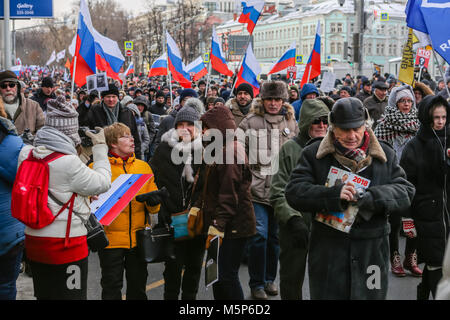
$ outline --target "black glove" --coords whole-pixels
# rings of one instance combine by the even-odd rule
[[[136,196],[136,200],[140,202],[145,202],[150,206],[155,206],[162,203],[166,199],[169,197],[169,193],[165,187],[164,187],[159,190],[154,191]]]
[[[296,216],[294,216],[287,221],[287,225],[290,232],[291,232],[291,236],[293,240],[294,241],[293,246],[300,249],[304,249],[308,248],[309,240],[309,232],[308,228],[302,217]]]

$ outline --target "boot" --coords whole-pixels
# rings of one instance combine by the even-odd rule
[[[394,253],[391,259],[391,270],[394,275],[398,277],[405,277],[406,275],[406,274],[402,266],[401,259],[399,254],[398,251],[394,251]]]
[[[420,283],[417,287],[417,300],[429,300],[429,295],[430,291],[427,286],[422,283]]]
[[[406,270],[410,271],[413,276],[420,277],[422,276],[422,270],[418,267],[417,262],[417,256],[416,252],[412,253],[411,253],[406,256],[404,261],[403,262],[403,266]]]

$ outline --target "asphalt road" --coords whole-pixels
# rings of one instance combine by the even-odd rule
[[[413,277],[409,275],[403,278],[397,278],[390,273],[389,277],[388,300],[416,300],[416,287],[420,282],[420,278]],[[149,274],[147,285],[147,295],[149,300],[162,300],[164,284],[163,275],[164,266],[162,262],[157,264],[149,264],[148,268]],[[101,275],[98,254],[92,253],[89,257],[88,294],[88,300],[101,300],[101,288],[100,283]],[[18,289],[17,300],[34,300],[33,291],[32,279],[24,274],[20,274],[17,284]],[[242,264],[240,270],[240,278],[246,300],[250,300],[251,298],[248,282],[249,277],[246,264]],[[200,300],[213,300],[212,288],[205,288],[204,273],[202,273],[199,290],[197,298]],[[306,273],[303,289],[303,297],[306,301],[310,299],[308,287],[308,276]],[[404,252],[404,247],[405,239],[400,236],[400,252]],[[272,300],[280,300],[280,295],[268,298]],[[276,282],[278,286],[279,279],[277,276]],[[125,280],[124,287],[123,294],[125,291]],[[419,266],[423,269],[423,264]]]

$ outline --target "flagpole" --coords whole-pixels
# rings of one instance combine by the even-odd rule
[[[76,70],[77,58],[76,54],[73,59],[74,59],[74,64],[72,78],[71,95],[71,97],[73,97],[74,89],[74,82]]]
[[[237,80],[238,74],[242,66],[242,65],[246,52],[247,49],[252,36],[250,33],[246,44],[244,47],[244,54],[242,57],[238,67],[237,72],[235,75],[235,80],[232,87],[230,95],[230,98],[234,97],[234,90]],[[245,23],[243,27],[242,33],[244,33],[244,31],[246,27]]]
[[[310,79],[310,76],[312,68],[312,64],[310,64],[310,69],[309,67],[308,75],[306,83],[309,83]]]
[[[206,99],[207,95],[210,82],[211,65],[211,53],[210,51],[209,60],[208,69],[208,73],[207,82],[205,90],[205,95],[204,93],[205,98]],[[206,101],[205,99],[205,103],[206,103]]]
[[[445,76],[443,72],[441,64],[440,65],[439,60],[433,47],[433,52],[434,58],[436,61],[438,65],[438,68],[445,83]],[[445,85],[446,90],[448,94],[449,99],[450,97],[450,91],[447,85]]]

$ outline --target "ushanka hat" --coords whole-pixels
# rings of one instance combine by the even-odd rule
[[[287,84],[282,81],[267,81],[269,82],[264,82],[261,87],[260,95],[261,99],[270,99],[268,98],[282,99],[286,101],[289,98]]]
[[[75,109],[70,102],[66,102],[64,95],[61,95],[54,99],[49,100],[47,104],[47,109],[45,123],[46,126],[49,126],[54,128],[68,136],[74,142],[75,146],[81,144],[81,140],[78,131],[79,127],[78,118],[78,113]]]

